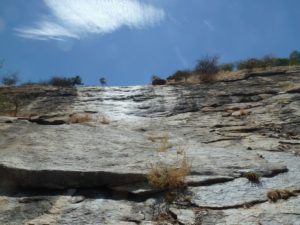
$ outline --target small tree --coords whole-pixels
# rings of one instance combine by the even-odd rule
[[[76,85],[82,85],[82,82],[80,76],[77,76],[69,78],[56,76],[54,77],[53,77],[47,82],[46,83],[50,85],[61,87],[72,87]]]
[[[219,57],[217,56],[207,56],[199,60],[195,68],[195,71],[200,73],[203,74],[215,74],[219,72],[218,61],[219,61]]]
[[[102,86],[106,86],[107,84],[106,78],[102,77],[99,79],[99,81],[101,85]]]
[[[199,60],[195,68],[195,70],[199,75],[201,81],[203,82],[207,82],[215,80],[215,76],[218,74],[219,70],[218,61],[219,61],[219,57],[217,56],[207,56]]]
[[[1,80],[2,84],[3,84],[7,86],[15,86],[18,81],[18,74],[16,73],[11,73],[13,74],[6,75],[1,78]]]
[[[70,78],[71,80],[72,86],[79,85],[83,85],[81,77],[77,75],[77,76]]]
[[[8,86],[12,86],[16,85],[16,84],[18,81],[18,73],[10,73],[12,74],[3,75],[1,78],[1,83],[4,85]],[[1,61],[0,59],[0,70],[3,66],[4,62],[3,58]]]

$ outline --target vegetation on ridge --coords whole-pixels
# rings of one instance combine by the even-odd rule
[[[172,75],[167,78],[167,80],[174,80],[175,82],[182,81],[186,81],[189,77],[193,76],[198,77],[200,82],[208,82],[216,80],[217,75],[221,73],[232,72],[236,70],[243,70],[247,72],[251,72],[256,69],[264,69],[276,67],[281,66],[295,66],[300,65],[300,51],[294,51],[286,58],[279,58],[272,55],[267,55],[261,58],[250,58],[233,63],[229,63],[219,64],[219,56],[205,56],[198,60],[196,65],[193,70],[178,70]]]

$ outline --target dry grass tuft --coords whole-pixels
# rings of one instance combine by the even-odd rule
[[[155,141],[159,140],[159,145],[157,149],[158,152],[165,152],[169,149],[173,147],[173,145],[169,140],[169,133],[167,132],[162,133],[164,134],[150,133],[148,134],[147,139],[152,142],[157,142]]]
[[[153,218],[153,221],[158,222],[158,224],[178,224],[176,223],[176,219],[174,219],[174,218],[171,214],[167,212],[162,212],[164,213],[159,214]]]
[[[185,149],[182,147],[177,147],[176,154],[179,155],[184,155],[185,153]]]
[[[174,147],[173,146],[169,141],[169,134],[167,133],[165,133],[161,139],[160,142],[159,147],[157,151],[160,152],[165,152],[170,148]]]
[[[186,156],[184,156],[184,157],[180,163],[179,161],[177,165],[169,165],[161,163],[158,164],[153,166],[152,164],[152,167],[147,176],[148,182],[151,186],[157,189],[165,190],[166,189],[170,190],[175,189],[182,189],[186,187],[186,184],[185,179],[190,173],[190,166],[187,160]]]
[[[258,173],[254,172],[246,172],[241,175],[246,178],[251,182],[256,184],[260,184],[261,180],[260,182],[260,175]]]
[[[93,117],[92,115],[88,114],[72,114],[69,119],[69,123],[79,124],[83,124],[91,122],[99,123],[104,124],[110,124],[110,120],[105,116]]]
[[[80,124],[90,122],[93,120],[92,116],[88,114],[74,114],[70,116],[69,121],[71,123],[76,123]]]
[[[110,124],[110,121],[108,117],[104,116],[100,116],[99,118],[98,116],[97,122],[99,122],[99,123],[107,125]]]
[[[292,192],[286,189],[275,189],[277,190],[272,190],[267,192],[267,198],[272,202],[276,202],[281,199],[284,199],[285,200],[293,196],[295,196],[297,195]]]
[[[241,109],[240,112],[240,116],[245,116],[249,114],[250,113],[245,110],[246,109]]]

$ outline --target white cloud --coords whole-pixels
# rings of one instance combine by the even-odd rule
[[[152,26],[164,19],[165,15],[164,11],[148,4],[142,3],[138,0],[43,0],[50,11],[50,15],[46,15],[47,19],[43,19],[33,26],[17,28],[16,30],[17,34],[22,37],[43,40],[47,40],[51,39],[62,40],[68,38],[74,38],[79,39],[89,34],[104,34],[113,32],[124,26],[131,28],[141,29],[150,26]]]
[[[30,28],[31,27],[20,28],[14,29],[16,30],[18,35],[25,38],[29,38],[41,40],[53,39],[56,40],[61,40],[64,38],[77,38],[78,40],[79,36],[77,34],[70,31],[62,26],[61,25],[46,21],[43,21],[39,23],[34,27]]]

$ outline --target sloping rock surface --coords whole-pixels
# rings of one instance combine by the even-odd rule
[[[0,224],[216,224],[299,224],[300,160],[300,73],[296,71],[288,73],[264,74],[247,76],[242,79],[197,85],[114,87],[80,87],[75,90],[39,87],[12,89],[0,88],[0,195]],[[146,178],[149,171],[155,165],[164,163],[171,165],[177,165],[185,156],[191,166],[191,173],[186,179],[188,187],[183,197],[171,203],[164,202],[165,194],[149,186]],[[293,193],[291,198],[273,203],[268,201],[267,192],[276,189],[287,189]],[[247,171],[261,176],[259,183],[250,182],[244,175]]]

